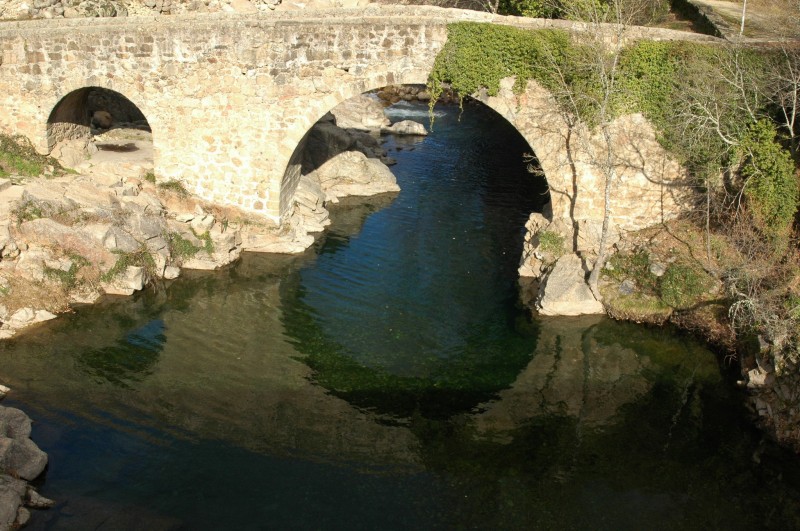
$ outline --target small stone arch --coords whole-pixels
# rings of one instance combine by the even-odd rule
[[[93,131],[108,130],[116,124],[132,124],[138,128],[151,132],[150,124],[140,107],[123,94],[114,90],[97,86],[87,86],[73,90],[60,99],[54,106],[47,120],[46,143],[49,152],[61,141],[77,139],[88,139],[93,135]]]

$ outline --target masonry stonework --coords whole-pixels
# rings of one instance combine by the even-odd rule
[[[447,40],[447,23],[465,20],[499,23],[531,28],[556,27],[578,32],[590,29],[570,22],[502,17],[479,12],[416,6],[372,6],[368,8],[239,15],[235,14],[97,19],[69,19],[0,23],[0,131],[24,134],[43,152],[48,152],[59,140],[87,135],[90,116],[84,92],[90,87],[112,90],[125,96],[142,112],[153,133],[155,174],[159,181],[181,180],[189,191],[209,201],[237,207],[278,221],[288,211],[299,173],[286,170],[298,146],[311,126],[338,103],[363,92],[392,84],[425,83],[436,55]],[[533,108],[525,110],[526,100],[520,100],[524,113],[502,112],[522,133],[536,152],[549,179],[560,180],[563,155],[556,143],[540,143],[541,121]],[[659,39],[709,39],[678,32],[642,28],[634,30],[633,37]],[[590,205],[590,191],[583,195]]]

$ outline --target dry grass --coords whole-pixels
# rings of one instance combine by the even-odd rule
[[[69,310],[69,297],[65,287],[54,281],[46,281],[40,282],[15,276],[7,279],[6,287],[0,291],[0,304],[4,305],[10,315],[23,308],[44,309],[53,313],[62,313]]]

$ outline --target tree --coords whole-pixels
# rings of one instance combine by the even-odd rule
[[[619,83],[620,61],[626,41],[625,37],[633,21],[642,20],[652,3],[645,0],[620,0],[606,3],[600,0],[578,0],[571,2],[556,2],[565,17],[586,22],[594,27],[583,35],[587,41],[582,48],[581,65],[569,65],[584,72],[584,77],[595,80],[587,89],[579,91],[568,81],[572,76],[562,70],[558,63],[554,62],[550,65],[558,70],[552,78],[562,80],[561,86],[549,88],[571,116],[566,120],[571,128],[585,128],[585,133],[591,128],[601,133],[601,146],[594,145],[589,134],[574,135],[582,143],[580,147],[589,164],[597,171],[603,184],[603,213],[597,257],[591,268],[587,282],[595,298],[602,302],[602,296],[598,287],[601,272],[607,260],[612,218],[612,197],[619,178],[618,168],[625,163],[616,156],[612,123],[616,117],[614,104],[619,98],[621,88]],[[574,228],[577,232],[577,221],[573,219]]]
[[[791,153],[796,158],[800,149],[800,47],[790,48],[783,46],[774,69],[775,74],[772,80],[772,89],[770,95],[771,100],[778,110],[778,121],[781,132],[787,136]]]

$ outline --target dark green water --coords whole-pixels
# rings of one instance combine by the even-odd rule
[[[543,187],[527,174],[518,154],[528,147],[489,112],[469,108],[458,124],[456,110],[442,111],[435,133],[423,140],[389,139],[402,192],[335,211],[335,224],[313,249],[298,257],[248,255],[230,270],[185,276],[169,286],[133,298],[84,309],[0,346],[0,379],[15,390],[4,404],[21,406],[36,421],[33,438],[50,456],[51,464],[39,486],[42,493],[60,502],[53,510],[35,513],[31,529],[774,529],[800,529],[797,459],[761,442],[740,406],[742,397],[725,381],[715,356],[698,343],[665,329],[650,329],[600,318],[533,319],[517,303],[516,267],[521,247],[521,228],[529,212],[540,206]]]

